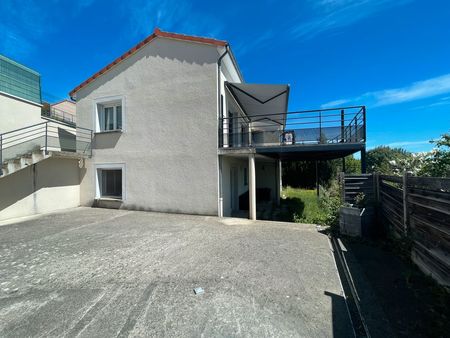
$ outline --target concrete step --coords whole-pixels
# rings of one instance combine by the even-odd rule
[[[33,163],[39,162],[40,161],[44,159],[45,157],[44,152],[42,151],[36,151],[31,154],[32,162]]]
[[[18,160],[14,159],[7,162],[7,168],[8,174],[10,174],[20,169],[21,169],[20,162],[20,160]]]
[[[20,161],[20,166],[21,168],[25,168],[25,167],[30,165],[33,164],[33,160],[31,154],[27,155],[25,155],[21,157],[19,161]]]

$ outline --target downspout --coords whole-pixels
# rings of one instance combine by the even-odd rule
[[[218,58],[217,65],[217,103],[219,108],[218,110],[219,114],[217,117],[217,131],[221,130],[219,124],[221,122],[220,118],[223,117],[223,107],[221,103],[221,68],[222,60],[229,52],[229,46],[228,43],[225,47],[225,52]],[[218,155],[219,179],[219,183],[218,216],[223,218],[223,188],[222,171],[223,161],[222,156]],[[219,147],[219,136],[218,134],[217,144]]]

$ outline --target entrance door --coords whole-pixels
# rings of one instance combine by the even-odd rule
[[[231,184],[230,185],[231,207],[232,211],[236,211],[239,209],[238,186],[238,168],[236,167],[232,167],[230,171]]]

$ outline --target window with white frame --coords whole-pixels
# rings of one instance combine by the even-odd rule
[[[124,101],[122,97],[117,97],[113,98],[96,100],[95,111],[95,118],[96,132],[120,131],[124,129],[123,122],[123,101]]]
[[[122,171],[119,169],[114,169],[110,170],[102,169],[101,172],[101,197],[119,198],[120,200],[122,197]]]
[[[108,198],[121,200],[125,200],[125,164],[101,164],[96,166],[96,173],[97,171],[96,180],[96,198]]]

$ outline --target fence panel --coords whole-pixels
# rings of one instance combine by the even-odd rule
[[[385,226],[389,233],[396,238],[409,241],[411,245],[411,256],[414,262],[426,273],[430,275],[441,284],[450,286],[450,178],[416,177],[406,175],[402,176],[374,175],[343,175],[342,197],[345,202],[354,203],[355,196],[361,192],[373,199],[378,206],[379,219]]]

